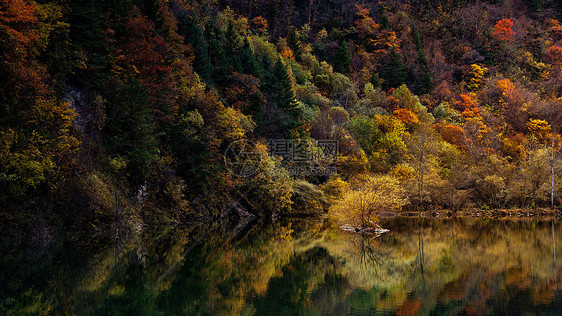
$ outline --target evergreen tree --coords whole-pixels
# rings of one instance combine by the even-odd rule
[[[334,63],[334,70],[337,72],[344,73],[344,74],[349,72],[351,65],[351,55],[346,41],[342,40],[337,51]]]
[[[232,56],[238,54],[239,48],[239,37],[234,28],[234,25],[230,22],[229,22],[226,30],[224,38],[225,44],[225,49],[227,52],[227,56]]]
[[[214,81],[219,83],[223,83],[227,81],[229,76],[229,71],[227,67],[229,64],[227,60],[225,52],[223,46],[223,41],[224,43],[222,32],[215,26],[210,22],[205,29],[205,36],[207,41],[208,47],[208,54],[211,60],[211,63],[213,66],[212,76]]]
[[[524,1],[530,9],[531,9],[538,12],[542,10],[543,8],[543,4],[544,0],[524,0]]]
[[[382,83],[382,81],[378,75],[379,74],[373,73],[375,74],[372,74],[370,81],[373,86],[373,87],[377,87],[381,85]]]
[[[288,44],[289,48],[293,51],[295,58],[297,61],[301,60],[302,54],[302,52],[300,46],[295,29],[291,27],[288,38]]]
[[[412,24],[412,35],[413,41],[416,47],[416,49],[419,49],[421,46],[421,42],[419,32],[414,24],[413,26]]]
[[[299,116],[298,105],[294,92],[292,88],[292,84],[286,68],[286,67],[279,58],[274,67],[273,72],[274,75],[273,78],[275,81],[273,85],[275,92],[275,100],[278,106],[291,115],[295,117]]]
[[[282,128],[287,138],[302,136],[302,127],[299,121],[301,118],[303,113],[297,101],[293,90],[291,81],[285,66],[280,58],[275,65],[274,70],[274,77],[276,81],[275,85],[277,106],[283,110],[289,117],[288,119],[281,122]]]
[[[154,128],[151,124],[152,117],[148,98],[137,79],[131,76],[122,86],[114,90],[114,93],[108,96],[107,122],[105,132],[107,136],[106,144],[108,148],[114,155],[123,157],[127,162],[127,170],[132,183],[139,184],[143,182],[150,169],[150,163],[156,155],[156,141],[154,135]]]
[[[387,57],[386,61],[382,66],[380,70],[380,75],[384,81],[382,85],[384,89],[396,88],[405,83],[407,75],[405,66],[399,53],[394,49]]]
[[[240,43],[239,37],[234,28],[233,22],[229,22],[225,33],[224,40],[224,46],[226,54],[228,58],[229,65],[233,68],[234,71],[239,72],[243,71],[242,63],[241,62],[239,45]]]
[[[418,63],[421,68],[421,74],[419,74],[417,80],[418,80],[417,89],[417,94],[424,94],[430,92],[433,88],[433,84],[432,79],[431,72],[428,66],[427,61],[423,52],[424,51],[420,49],[418,52]]]
[[[105,0],[105,9],[108,13],[108,24],[115,30],[117,37],[124,35],[127,23],[129,20],[129,14],[132,7],[132,0]]]
[[[107,76],[107,56],[109,52],[109,47],[105,41],[100,22],[101,11],[97,2],[90,0],[78,0],[70,2],[71,13],[69,18],[70,24],[70,33],[73,44],[84,51],[87,57],[87,63],[86,74],[81,71],[77,71],[74,84],[89,86],[100,87]]]
[[[390,25],[388,18],[385,12],[383,12],[380,19],[380,25],[382,29],[389,29]]]
[[[184,36],[186,43],[190,44],[193,48],[195,56],[193,67],[200,77],[207,83],[211,83],[212,79],[212,72],[213,70],[209,56],[207,44],[200,27],[191,19],[185,16],[178,18],[179,22],[178,33]]]
[[[433,89],[433,86],[431,74],[425,54],[422,47],[419,33],[416,27],[412,26],[412,32],[413,40],[418,54],[416,62],[418,64],[419,70],[412,74],[414,78],[415,85],[415,89],[417,94],[423,94],[427,93]]]
[[[263,89],[268,97],[268,101],[277,109],[274,114],[269,117],[274,117],[274,121],[269,122],[264,121],[261,129],[266,129],[275,134],[280,126],[281,130],[285,137],[298,137],[302,134],[300,120],[302,117],[302,110],[299,106],[292,88],[292,83],[286,68],[280,58],[273,65],[266,56],[263,61],[264,69]]]
[[[240,53],[240,60],[243,71],[241,71],[245,74],[249,74],[259,78],[262,76],[262,70],[250,46],[248,39],[245,39],[243,46]]]

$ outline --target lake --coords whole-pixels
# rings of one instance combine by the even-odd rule
[[[157,315],[472,315],[545,315],[562,314],[562,223],[558,220],[524,219],[502,220],[465,218],[450,219],[396,218],[381,219],[381,225],[391,231],[378,237],[344,232],[319,220],[285,220],[267,224],[256,223],[246,226],[228,222],[185,229],[173,228],[139,234],[120,234],[119,238],[57,241],[48,243],[5,241],[0,262],[0,314]]]

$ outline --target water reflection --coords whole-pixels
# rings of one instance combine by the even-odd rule
[[[157,315],[233,314],[238,315],[266,314],[281,315],[377,314],[406,315],[555,314],[562,309],[559,253],[562,222],[555,220],[529,220],[507,221],[475,219],[442,219],[394,218],[383,220],[381,225],[391,231],[379,237],[345,233],[320,221],[296,221],[266,225],[256,224],[241,229],[238,225],[224,224],[151,232],[119,241],[100,241],[94,245],[67,240],[49,249],[5,247],[0,261],[0,308],[1,314]]]

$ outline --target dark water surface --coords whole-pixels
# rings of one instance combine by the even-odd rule
[[[382,226],[391,231],[377,238],[345,233],[316,220],[303,220],[265,225],[256,224],[249,228],[239,230],[217,225],[207,234],[208,226],[189,230],[171,229],[107,241],[64,241],[45,247],[41,245],[26,246],[5,242],[0,260],[0,314],[16,315],[67,314],[92,315],[423,315],[562,315],[562,222],[555,220],[509,220],[392,218],[382,220]]]

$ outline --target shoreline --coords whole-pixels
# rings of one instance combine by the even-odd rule
[[[478,218],[511,219],[532,218],[537,217],[541,218],[562,217],[562,210],[542,208],[532,209],[526,209],[497,209],[487,210],[475,209],[459,211],[453,211],[445,209],[441,210],[413,212],[414,211],[396,212],[387,212],[378,214],[379,218],[406,217],[435,218]]]

